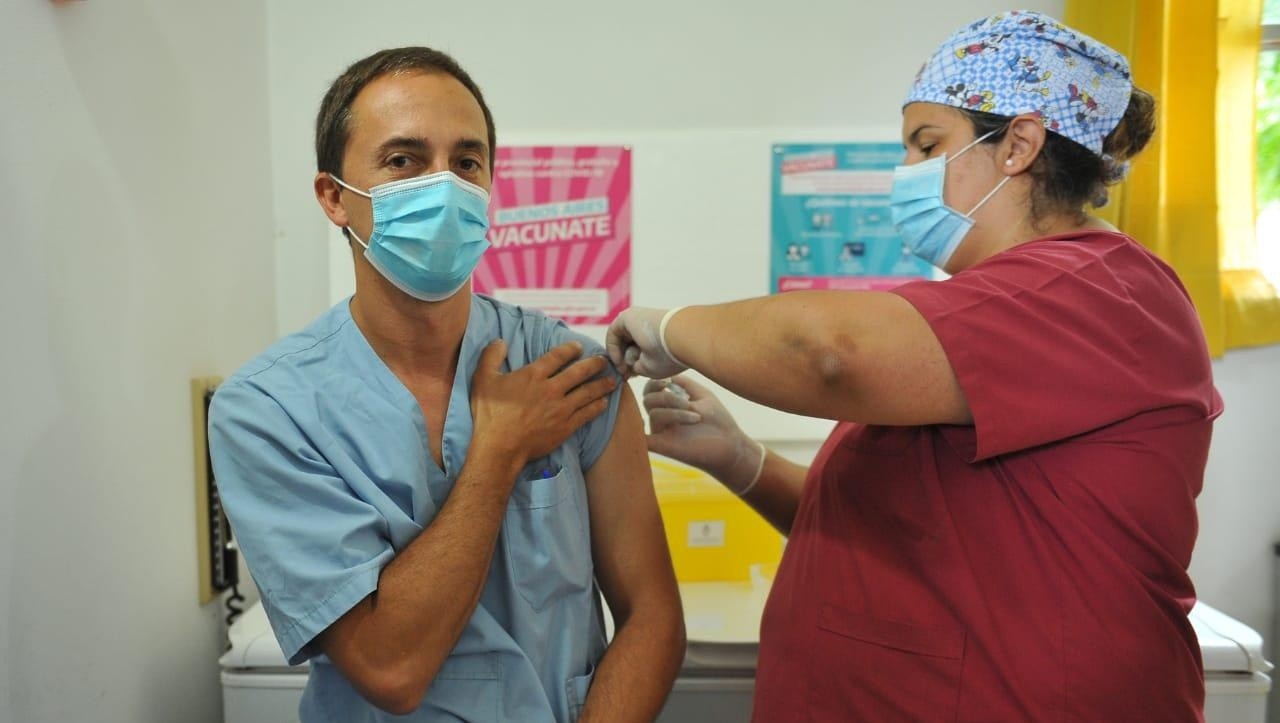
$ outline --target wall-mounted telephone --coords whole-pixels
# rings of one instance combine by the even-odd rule
[[[199,572],[199,601],[201,605],[207,604],[225,590],[234,589],[238,582],[238,558],[230,527],[221,505],[208,447],[208,410],[213,394],[222,379],[214,377],[192,379],[191,388],[193,415],[195,463],[197,548]]]

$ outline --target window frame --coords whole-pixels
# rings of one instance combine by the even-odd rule
[[[1268,53],[1280,53],[1280,21],[1270,23],[1263,23],[1262,28],[1262,36],[1259,51],[1260,58]],[[1280,2],[1280,0],[1274,0],[1273,1]]]
[[[1220,269],[1223,286],[1225,350],[1229,351],[1233,349],[1274,344],[1280,342],[1277,330],[1280,326],[1280,296],[1277,292],[1277,287],[1267,279],[1259,268],[1242,269]],[[1271,52],[1280,52],[1280,22],[1264,23],[1259,50],[1259,58]],[[1267,0],[1268,4],[1275,1],[1280,4],[1280,0]]]

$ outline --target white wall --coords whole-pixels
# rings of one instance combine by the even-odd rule
[[[4,226],[4,261],[0,266],[0,526],[0,722],[91,721],[95,723],[211,723],[222,720],[216,658],[223,644],[219,609],[197,606],[192,441],[188,380],[192,375],[227,374],[275,336],[264,10],[255,0],[209,3],[124,0],[83,2],[57,8],[45,0],[0,4],[0,205]]]
[[[1274,598],[1273,545],[1280,541],[1280,423],[1280,345],[1259,349],[1231,351],[1214,363],[1214,378],[1225,403],[1225,412],[1215,425],[1204,490],[1197,500],[1201,526],[1191,570],[1200,598],[1256,629],[1264,637],[1269,635],[1276,602]],[[1268,655],[1275,659],[1278,641],[1267,640]]]
[[[328,226],[312,195],[314,115],[326,87],[348,64],[380,48],[426,44],[452,53],[482,88],[495,116],[499,143],[552,139],[588,143],[627,139],[636,144],[636,174],[642,171],[641,138],[671,153],[666,176],[652,182],[688,189],[687,204],[705,204],[704,219],[720,214],[759,215],[761,237],[767,243],[768,185],[760,187],[758,208],[734,206],[741,165],[755,163],[768,181],[769,143],[803,130],[831,129],[828,139],[840,140],[851,126],[888,129],[895,138],[901,99],[920,64],[953,27],[1008,6],[1005,0],[940,0],[875,3],[825,0],[797,3],[756,0],[657,0],[628,4],[575,0],[529,3],[472,2],[451,4],[447,11],[412,0],[393,0],[360,6],[319,4],[311,0],[273,0],[268,7],[274,185],[278,244],[277,298],[280,329],[295,330],[326,306]],[[671,250],[706,241],[691,231],[681,238],[642,237],[644,217],[670,212],[640,203],[645,190],[637,187],[634,252],[637,276]],[[724,132],[763,140],[754,158],[727,167],[716,154],[733,147]],[[1062,1],[1032,0],[1020,5],[1060,15]],[[767,247],[741,240],[767,271]],[[765,291],[765,270],[752,279]]]
[[[339,23],[307,2],[275,2],[269,8],[272,85],[273,149],[280,261],[277,273],[280,329],[299,328],[336,296],[345,296],[354,287],[349,252],[319,212],[309,187],[315,164],[309,126],[326,85],[345,65],[379,48],[405,44],[431,44],[455,54],[482,87],[497,119],[499,144],[626,144],[633,148],[633,304],[667,306],[768,294],[769,192],[774,142],[899,139],[900,101],[921,62],[952,27],[1002,7],[998,2],[935,3],[928,11],[932,31],[918,30],[920,6],[811,1],[799,18],[791,7],[777,2],[645,3],[626,8],[582,0],[559,0],[548,5],[520,6],[478,3],[430,14],[413,2],[382,3]],[[788,415],[737,399],[725,401],[749,433],[773,441],[797,442],[826,435],[832,424]],[[316,286],[324,260],[321,243],[328,252],[329,296]],[[1061,3],[1040,3],[1041,9],[1058,13]],[[603,329],[582,329],[603,338]]]

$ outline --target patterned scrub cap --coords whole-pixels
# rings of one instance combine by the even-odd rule
[[[1127,59],[1103,44],[1040,13],[1028,11],[1008,11],[970,24],[949,37],[922,67],[904,103],[929,102],[1010,117],[1026,113],[1038,113],[1046,128],[1082,145],[1101,156],[1104,138],[1118,125],[1127,108],[1133,88]]]

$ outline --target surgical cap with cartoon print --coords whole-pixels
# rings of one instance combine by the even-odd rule
[[[1104,138],[1120,123],[1128,105],[1133,87],[1128,62],[1122,55],[1103,44],[1045,15],[1028,11],[1008,11],[974,22],[950,36],[922,67],[904,103],[927,102],[1010,117],[1028,113],[1037,113],[1047,129],[1076,142],[1101,156]]]

